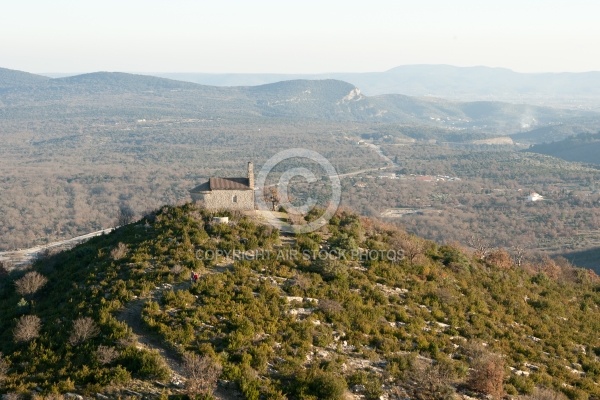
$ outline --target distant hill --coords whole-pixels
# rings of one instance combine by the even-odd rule
[[[43,76],[15,70],[0,68],[0,91],[3,89],[35,85],[46,82],[50,80],[48,77]]]
[[[301,114],[304,118],[334,120],[356,120],[369,119],[376,116],[377,110],[376,106],[371,99],[361,94],[359,89],[350,83],[329,79],[312,81],[308,80],[300,80],[286,81],[258,86],[242,88],[263,116],[274,117],[299,118]]]
[[[135,91],[169,90],[191,88],[190,83],[144,75],[131,74],[116,72],[96,72],[94,73],[85,74],[62,78],[52,79],[52,84],[55,88],[74,86],[78,86],[83,89],[94,90],[110,90]]]
[[[446,65],[410,65],[397,67],[379,74],[363,74],[364,80],[358,84],[364,87],[366,92],[372,91],[377,92],[391,90],[411,95],[428,95],[452,99],[471,100],[498,100],[516,102],[525,102],[537,104],[546,104],[554,98],[574,99],[591,97],[600,98],[600,72],[580,73],[546,73],[534,74],[518,73],[505,68],[473,67],[457,67]]]
[[[347,81],[359,87],[368,95],[389,94],[403,94],[413,96],[431,96],[463,101],[502,101],[543,105],[557,105],[574,108],[583,106],[592,109],[600,108],[600,72],[572,73],[518,73],[505,68],[473,67],[458,67],[446,65],[409,65],[397,67],[383,72],[359,73],[293,74],[232,74],[180,73],[159,73],[154,75],[163,77],[219,86],[235,86],[256,85],[296,79],[335,79]]]
[[[5,72],[4,83],[13,85],[10,91],[1,96],[0,114],[7,118],[35,118],[42,116],[51,118],[85,116],[116,118],[126,116],[137,119],[160,118],[278,118],[298,120],[349,121],[366,121],[426,125],[452,130],[455,134],[466,130],[475,131],[475,138],[519,132],[526,128],[584,120],[600,121],[600,114],[578,110],[560,110],[544,107],[488,101],[469,102],[464,103],[428,97],[412,97],[398,94],[366,96],[353,84],[335,79],[286,81],[256,86],[220,87],[202,85],[151,76],[111,72],[100,72],[52,79],[15,71]]]
[[[549,155],[569,161],[597,164],[600,165],[600,133],[592,134],[587,133],[571,137],[561,141],[544,144],[534,145],[526,151]]]

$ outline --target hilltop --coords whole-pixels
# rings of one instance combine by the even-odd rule
[[[177,207],[163,207],[140,220],[36,263],[31,272],[3,276],[0,287],[0,339],[2,392],[53,394],[70,392],[97,398],[138,395],[154,398],[191,393],[213,393],[224,400],[237,394],[247,399],[444,398],[460,393],[475,397],[527,394],[559,396],[561,392],[574,399],[599,397],[600,343],[596,334],[600,329],[600,279],[592,272],[547,260],[540,262],[517,259],[518,266],[505,251],[471,254],[455,246],[435,244],[392,227],[341,210],[319,232],[285,237],[258,217],[227,213],[229,224],[213,223],[210,213],[190,204]],[[199,282],[190,282],[190,271],[200,272]]]
[[[49,81],[51,79],[44,76],[32,74],[26,72],[15,70],[8,69],[4,68],[0,68],[0,94],[4,91],[11,88],[27,87],[30,86],[39,85]]]

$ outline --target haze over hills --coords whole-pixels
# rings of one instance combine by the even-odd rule
[[[152,75],[210,85],[223,86],[236,86],[257,85],[292,79],[336,79],[349,82],[359,87],[368,95],[389,94],[393,93],[414,96],[430,96],[462,101],[475,101],[479,100],[500,101],[541,105],[558,105],[566,107],[596,109],[600,108],[600,72],[572,73],[518,73],[505,68],[475,67],[458,67],[447,65],[405,65],[381,72],[361,73],[287,74],[220,74],[198,73],[156,73]]]
[[[2,69],[3,83],[6,87],[11,82],[10,90],[4,89],[0,111],[7,118],[21,116],[27,118],[31,115],[62,116],[92,115],[108,117],[118,115],[128,115],[142,120],[157,114],[191,118],[218,118],[226,116],[238,118],[280,118],[308,120],[390,122],[399,123],[418,123],[456,130],[475,129],[483,135],[506,134],[520,132],[531,127],[562,123],[588,123],[589,119],[598,120],[600,114],[587,111],[557,109],[529,105],[482,101],[462,103],[435,98],[411,97],[399,94],[366,96],[355,85],[335,79],[286,81],[256,86],[225,87],[209,86],[150,76],[120,73],[100,72],[54,79]]]

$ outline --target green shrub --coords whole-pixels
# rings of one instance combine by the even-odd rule
[[[298,375],[295,391],[299,398],[303,399],[307,399],[311,398],[323,400],[335,400],[342,399],[347,387],[346,382],[343,377],[333,372],[323,370],[318,367],[313,366],[308,370]]]
[[[134,347],[127,347],[122,353],[120,360],[120,364],[124,366],[129,371],[141,378],[145,378],[162,380],[166,380],[170,377],[170,372],[164,361],[159,354],[155,351],[141,350]]]

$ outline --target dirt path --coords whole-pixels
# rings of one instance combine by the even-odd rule
[[[123,310],[118,313],[116,317],[119,321],[124,322],[132,329],[140,346],[146,349],[157,351],[171,371],[171,383],[177,387],[182,388],[185,382],[185,376],[184,371],[181,365],[181,359],[178,353],[164,344],[164,343],[155,333],[150,331],[142,319],[142,311],[146,303],[151,300],[159,302],[164,290],[178,290],[187,289],[191,286],[189,282],[184,282],[173,285],[164,284],[159,288],[154,290],[147,296],[143,298],[138,298],[127,303]],[[213,396],[219,400],[237,400],[240,398],[234,390],[225,388],[218,386]]]
[[[156,350],[167,364],[173,374],[171,381],[176,384],[184,382],[184,374],[180,362],[180,358],[177,352],[164,345],[163,341],[147,328],[142,319],[142,311],[146,303],[151,300],[155,301],[159,301],[162,295],[162,290],[179,290],[190,287],[188,282],[175,285],[163,285],[160,289],[156,289],[151,292],[149,296],[130,301],[120,313],[116,316],[119,321],[125,322],[136,336],[138,343],[147,349]]]

